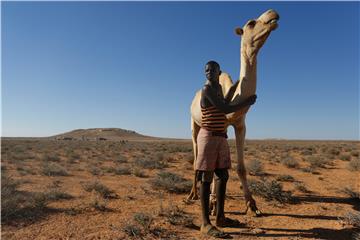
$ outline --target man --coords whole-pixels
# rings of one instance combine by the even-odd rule
[[[196,162],[197,180],[201,181],[200,190],[200,196],[202,216],[202,225],[200,231],[205,234],[215,237],[227,237],[227,235],[211,224],[209,217],[209,206],[210,186],[214,172],[216,176],[216,195],[217,199],[216,226],[221,227],[231,226],[239,222],[225,217],[224,212],[224,206],[226,187],[228,176],[228,170],[231,166],[230,153],[228,144],[226,139],[227,137],[225,125],[226,118],[226,114],[237,111],[244,107],[254,104],[256,100],[256,95],[251,96],[243,101],[237,96],[233,101],[229,103],[239,82],[238,80],[230,89],[225,98],[222,93],[221,85],[219,83],[219,77],[221,73],[219,64],[214,61],[209,61],[205,67],[205,73],[207,80],[202,90],[201,101],[200,100],[202,115],[202,125],[197,137],[198,154]]]

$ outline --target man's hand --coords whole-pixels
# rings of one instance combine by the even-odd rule
[[[235,82],[230,88],[228,92],[225,97],[225,102],[227,103],[232,100],[233,94],[234,94],[237,87],[239,83],[239,80]]]
[[[246,99],[245,98],[244,104],[247,105],[252,105],[256,102],[257,96],[258,95],[253,95],[251,96]]]

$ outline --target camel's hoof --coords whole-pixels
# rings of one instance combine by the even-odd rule
[[[257,217],[258,217],[262,216],[262,212],[257,208],[256,203],[254,200],[252,201],[248,201],[246,205],[247,205],[247,207],[245,213],[247,213],[249,209],[250,209],[250,210],[252,214],[252,216]]]
[[[190,194],[187,198],[188,201],[193,200],[198,200],[199,198],[197,194],[192,192],[191,194],[190,192]]]

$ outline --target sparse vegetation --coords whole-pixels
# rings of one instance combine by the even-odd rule
[[[267,181],[263,181],[249,180],[249,189],[256,195],[258,195],[264,198],[268,201],[270,201],[274,200],[281,203],[290,203],[293,201],[291,192],[287,192],[283,191],[283,189],[282,184],[276,181],[277,180]]]
[[[170,224],[175,225],[180,225],[186,227],[193,227],[193,217],[192,217],[187,214],[181,209],[177,206],[171,205],[167,208],[160,208],[159,216],[162,216],[166,217],[166,218]]]
[[[351,159],[351,155],[349,154],[341,154],[339,157],[340,160],[346,161],[350,161]]]
[[[178,175],[170,172],[161,172],[159,173],[158,173],[156,178],[151,181],[152,186],[156,189],[162,189],[172,193],[185,193],[190,191],[192,185],[192,181],[186,180]]]
[[[341,220],[346,224],[351,225],[357,228],[360,228],[360,213],[358,212],[355,213],[351,212],[347,212],[342,218],[341,216]]]
[[[137,177],[143,178],[147,177],[147,176],[144,171],[139,168],[135,167],[132,172],[133,175]]]
[[[296,190],[297,190],[304,193],[309,193],[310,191],[306,188],[305,184],[300,182],[296,182],[294,185]]]
[[[281,160],[281,163],[288,167],[289,168],[297,168],[299,167],[299,163],[298,162],[294,157],[290,156],[286,157]]]
[[[43,165],[42,169],[42,173],[47,176],[68,176],[69,174],[65,168],[58,164],[53,162],[47,163],[49,162],[45,162]]]
[[[349,162],[348,167],[348,169],[351,171],[360,171],[360,158],[354,158]]]
[[[281,175],[277,177],[276,180],[279,181],[289,182],[293,182],[295,181],[294,177],[293,177],[290,175]]]
[[[251,161],[247,164],[247,169],[250,175],[253,175],[258,176],[263,174],[263,166],[260,160],[256,159],[255,159]]]
[[[107,187],[105,185],[98,181],[92,181],[94,182],[87,183],[83,185],[83,189],[88,192],[90,192],[94,191],[98,193],[104,198],[109,198],[114,197],[114,192]]]
[[[152,159],[136,159],[135,162],[136,165],[143,168],[148,169],[162,169],[168,166],[165,162],[159,161]]]

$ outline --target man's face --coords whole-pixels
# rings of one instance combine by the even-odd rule
[[[205,74],[207,79],[212,82],[217,82],[219,81],[220,69],[218,65],[214,64],[207,64],[205,67]]]

